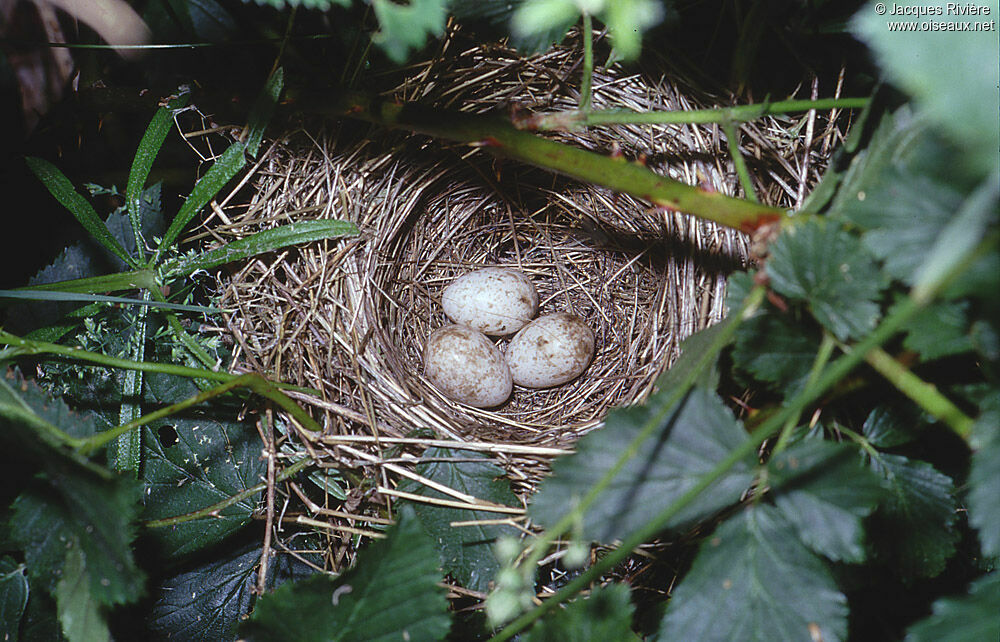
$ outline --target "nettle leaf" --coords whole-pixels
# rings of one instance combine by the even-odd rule
[[[414,512],[428,535],[437,542],[443,570],[451,575],[467,589],[488,593],[492,581],[501,566],[495,555],[493,544],[502,535],[517,536],[520,532],[512,526],[488,525],[453,527],[450,523],[458,521],[494,520],[503,515],[493,512],[466,510],[413,502]],[[432,448],[425,451],[416,472],[429,479],[482,500],[506,506],[518,506],[519,502],[511,490],[504,471],[483,455],[441,448]],[[436,498],[449,499],[446,495],[417,482],[409,480],[401,486],[401,490]]]
[[[871,458],[871,469],[883,478],[887,492],[886,500],[870,520],[868,531],[879,557],[891,563],[905,578],[934,577],[944,569],[947,561],[954,553],[959,534],[954,527],[957,517],[957,507],[954,497],[955,490],[951,479],[937,471],[931,464],[901,456],[879,453]]]
[[[789,397],[804,384],[808,377],[815,359],[821,337],[819,332],[803,321],[795,319],[791,312],[786,314],[771,308],[744,321],[738,330],[732,355],[734,365],[760,380],[781,387]]]
[[[879,317],[879,307],[875,300],[879,297],[880,277],[877,267],[858,239],[831,223],[810,221],[802,225],[785,231],[773,244],[767,270],[774,290],[787,297],[806,301],[813,315],[840,340],[862,336],[873,328]]]
[[[4,556],[0,561],[0,639],[16,642],[18,638],[18,630],[28,602],[29,588],[24,565],[18,564],[9,556]]]
[[[335,580],[323,575],[283,585],[272,593],[261,597],[250,620],[241,629],[241,634],[251,642],[283,641],[316,642],[363,640],[367,642],[386,642],[400,640],[441,640],[447,635],[450,624],[444,590],[437,584],[442,580],[435,543],[424,531],[408,505],[399,510],[399,522],[389,532],[386,539],[377,542],[361,553],[355,567]]]
[[[228,418],[237,416],[235,408],[202,408],[198,411],[170,416],[148,427],[144,434],[145,462],[143,480],[146,486],[144,520],[151,521],[182,515],[220,502],[257,484],[266,469],[260,458],[260,439],[251,421],[239,422]],[[219,542],[249,522],[258,502],[254,495],[220,511],[218,516],[148,530],[148,534],[166,557],[175,558]],[[147,377],[148,395],[159,404],[167,405],[184,400],[200,392],[193,382],[185,378],[149,373]],[[159,430],[164,432],[167,442],[176,434],[176,443],[166,446],[160,441]]]
[[[870,412],[863,425],[863,434],[872,445],[882,449],[894,447],[914,441],[925,424],[912,406],[897,407],[883,405],[877,407]]]
[[[665,407],[672,389],[664,389],[653,395],[645,405],[611,410],[608,414],[605,427],[588,433],[577,444],[576,453],[555,459],[550,476],[544,479],[529,508],[531,518],[540,526],[551,527],[577,506],[581,500],[617,462],[647,425],[656,425],[656,430],[645,440],[583,515],[581,533],[585,540],[607,542],[622,539],[647,523],[675,499],[695,485],[746,438],[743,428],[714,392],[693,388],[674,408]],[[755,458],[749,455],[670,520],[668,528],[675,529],[687,526],[738,501],[751,482]]]
[[[703,543],[689,571],[673,591],[660,627],[660,640],[755,640],[771,642],[819,639],[832,642],[846,638],[848,609],[845,596],[839,592],[829,570],[796,536],[795,529],[775,507],[758,505],[742,511],[721,524],[715,533]]]
[[[90,590],[90,579],[86,570],[84,557],[79,548],[73,547],[67,554],[61,577],[57,584],[55,593],[58,617],[64,634],[70,642],[109,642],[111,637],[104,617],[100,610],[100,605],[92,596]]]
[[[526,642],[546,642],[554,640],[593,641],[611,641],[622,642],[641,639],[631,629],[633,609],[630,599],[629,588],[622,583],[595,587],[588,596],[578,598],[542,621],[529,631],[525,638]]]
[[[1000,639],[1000,619],[997,615],[1000,611],[1000,571],[995,571],[971,583],[967,596],[959,597],[948,597],[936,600],[932,606],[932,614],[908,629],[905,642],[977,642]]]
[[[419,50],[424,46],[429,35],[439,37],[443,35],[448,11],[446,0],[412,0],[407,4],[400,4],[387,0],[372,0],[372,5],[380,26],[380,30],[371,39],[382,48],[390,59],[397,63],[404,63],[411,50]]]
[[[886,28],[886,20],[869,5],[857,13],[852,25],[852,31],[872,48],[887,75],[913,96],[924,113],[956,140],[970,157],[966,164],[977,166],[983,174],[998,167],[997,150],[1000,146],[1000,131],[996,126],[996,116],[1000,109],[996,88],[1000,82],[1000,73],[994,63],[1000,56],[1000,48],[994,31],[927,30],[910,33],[897,33]],[[934,17],[935,23],[946,27],[948,22],[968,25],[969,16],[947,14]]]
[[[969,331],[968,311],[969,305],[967,301],[941,302],[930,305],[922,310],[903,327],[907,334],[903,342],[904,348],[920,353],[923,359],[928,361],[973,350],[972,340]]]
[[[1000,473],[1000,413],[993,408],[984,412],[974,425],[971,442],[974,450],[969,478],[969,493],[968,497],[969,521],[978,531],[983,553],[988,556],[1000,556]]]
[[[802,541],[814,551],[835,561],[862,562],[865,556],[863,519],[874,510],[883,494],[880,479],[864,466],[856,447],[817,439],[808,439],[792,446],[775,456],[768,464],[769,478],[775,505],[787,520],[797,528]]]
[[[132,556],[131,545],[134,535],[134,523],[139,511],[139,487],[127,478],[104,479],[70,465],[58,466],[49,466],[44,480],[38,479],[15,500],[11,530],[13,538],[23,548],[31,582],[54,593],[63,574],[68,552],[78,549],[86,566],[89,589],[93,600],[105,605],[124,604],[138,599],[143,593],[144,579]]]

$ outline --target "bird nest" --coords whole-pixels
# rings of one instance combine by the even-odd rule
[[[345,459],[370,464],[383,461],[381,446],[414,438],[467,444],[492,452],[515,480],[515,489],[527,493],[544,472],[546,456],[570,447],[580,435],[600,425],[608,409],[643,402],[675,358],[682,339],[724,317],[725,276],[747,262],[749,241],[742,233],[517,163],[495,159],[487,151],[343,121],[310,132],[300,128],[272,143],[242,186],[243,204],[218,207],[205,226],[219,242],[243,237],[265,228],[312,219],[343,219],[357,224],[359,236],[313,243],[250,260],[221,276],[226,327],[235,348],[232,368],[315,389],[319,395],[290,393],[319,419],[325,434],[306,446],[314,459],[332,466]],[[430,332],[446,323],[440,293],[453,278],[485,266],[515,266],[528,275],[540,294],[540,314],[566,310],[584,319],[594,331],[597,345],[592,363],[579,378],[563,386],[540,390],[516,387],[509,401],[491,410],[468,407],[443,396],[423,375],[422,351]],[[449,39],[442,54],[414,69],[389,96],[464,111],[517,110],[523,113],[573,108],[578,101],[580,51],[572,43],[529,58],[497,45],[459,50],[458,40]],[[742,193],[722,129],[714,124],[616,126],[551,136],[590,149],[644,159],[651,170],[731,196]],[[773,205],[794,207],[817,176],[839,131],[835,118],[814,114],[810,117],[767,117],[743,126],[741,145],[761,200]],[[629,73],[616,66],[594,72],[594,108],[685,110],[726,103],[672,78]],[[809,142],[787,132],[808,123]],[[371,466],[367,472],[380,479],[386,468]]]

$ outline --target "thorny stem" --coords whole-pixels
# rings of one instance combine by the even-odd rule
[[[149,521],[143,525],[147,528],[162,528],[209,517],[219,517],[219,512],[230,506],[250,497],[266,489],[268,483],[262,482],[239,493],[210,506],[186,514],[173,517]],[[275,483],[280,482],[293,476],[312,463],[312,459],[305,458],[288,466],[275,476]]]
[[[896,360],[882,349],[871,350],[866,356],[864,360],[898,389],[920,407],[949,426],[962,440],[968,440],[971,434],[974,420],[967,416],[933,385],[923,380]]]
[[[521,127],[540,131],[571,130],[594,126],[618,124],[701,124],[750,121],[768,115],[832,109],[859,109],[868,106],[870,98],[832,98],[812,100],[789,100],[757,104],[699,110],[655,111],[604,110],[587,112],[558,112],[537,114],[518,122]]]
[[[427,107],[414,103],[400,103],[357,92],[345,92],[339,96],[315,95],[298,99],[297,106],[307,111],[360,118],[386,127],[406,129],[483,148],[491,152],[596,185],[600,185],[641,198],[659,206],[687,213],[730,227],[748,232],[785,219],[785,210],[737,199],[711,190],[685,184],[651,171],[641,163],[603,155],[540,137],[517,128],[510,121],[494,116],[451,111]]]
[[[854,346],[852,350],[834,361],[812,385],[808,385],[775,414],[753,431],[745,442],[736,448],[710,472],[706,474],[691,488],[633,534],[625,538],[622,543],[535,608],[516,619],[493,637],[490,642],[506,640],[523,630],[549,611],[578,593],[631,554],[633,549],[656,535],[668,521],[720,478],[739,461],[754,452],[791,417],[797,416],[808,406],[847,375],[866,358],[869,353],[896,335],[906,323],[935,298],[938,293],[968,268],[975,259],[992,244],[988,240],[950,268],[940,277],[908,297],[889,314],[877,328]]]
[[[592,104],[592,83],[593,63],[592,22],[589,12],[583,11],[582,37],[584,50],[582,77],[580,95],[579,111],[584,114],[590,113]]]

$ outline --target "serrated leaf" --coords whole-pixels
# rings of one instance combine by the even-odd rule
[[[8,555],[0,559],[0,639],[12,642],[18,642],[18,632],[28,601],[29,589],[24,566],[16,563]]]
[[[873,328],[879,317],[879,307],[875,301],[879,295],[880,276],[877,267],[862,246],[859,240],[831,223],[810,221],[800,226],[786,230],[773,244],[767,270],[774,290],[787,297],[806,301],[815,317],[840,340],[862,336]]]
[[[61,624],[63,633],[69,642],[107,642],[111,639],[107,624],[97,602],[92,597],[90,591],[90,582],[85,564],[84,557],[79,548],[74,547],[69,550],[55,592],[58,618]]]
[[[419,524],[410,507],[404,506],[399,512],[399,521],[383,539],[360,553],[355,567],[335,580],[322,576],[286,584],[259,600],[252,617],[240,631],[251,642],[285,641],[312,642],[346,641],[387,642],[399,640],[431,641],[444,639],[450,624],[444,592],[438,585],[442,578],[438,567],[436,546]]]
[[[571,27],[580,19],[580,9],[573,0],[525,0],[519,3],[511,18],[510,27],[515,46],[526,53],[534,53],[543,51],[555,43],[562,41]]]
[[[631,629],[631,624],[633,611],[628,587],[622,583],[595,587],[587,597],[580,597],[552,615],[544,619],[527,633],[524,639],[528,642],[545,642],[557,640],[571,640],[575,642],[621,642],[641,640]]]
[[[445,23],[448,13],[446,0],[412,0],[407,4],[399,4],[390,0],[372,0],[372,6],[379,23],[379,30],[371,39],[383,49],[390,59],[397,63],[405,62],[411,50],[419,50],[424,46],[429,36],[440,37],[444,32]]]
[[[939,302],[926,307],[910,320],[903,328],[907,333],[903,343],[905,348],[919,353],[924,360],[928,361],[972,350],[973,346],[969,332],[968,314],[969,304],[965,301],[957,302]]]
[[[496,513],[453,508],[417,502],[412,502],[414,512],[421,525],[431,538],[436,541],[443,570],[452,575],[464,588],[486,593],[501,566],[494,552],[494,542],[503,535],[516,536],[520,533],[515,527],[501,525],[451,526],[451,522],[462,521],[493,520],[501,516]],[[483,455],[441,448],[432,448],[425,451],[417,468],[418,474],[458,491],[495,504],[518,507],[519,502],[511,490],[504,471]],[[430,497],[451,499],[446,495],[412,480],[401,485],[401,490]]]
[[[144,520],[151,521],[182,515],[220,502],[255,485],[260,481],[265,465],[260,458],[260,439],[252,423],[229,420],[237,415],[235,408],[213,410],[204,407],[193,413],[171,416],[150,426],[144,435],[145,461],[143,480],[146,488]],[[175,558],[217,543],[249,522],[258,502],[255,496],[230,505],[216,516],[147,530],[162,554]],[[148,396],[158,404],[167,405],[181,401],[200,393],[199,389],[188,379],[151,373],[147,377]],[[161,444],[156,431],[165,426],[172,428],[177,434],[177,443],[168,447]]]
[[[717,531],[703,543],[690,569],[673,591],[660,630],[660,640],[740,641],[780,642],[822,639],[826,642],[842,641],[847,635],[847,603],[825,565],[799,541],[792,525],[784,519],[778,509],[765,505],[758,505],[742,511],[721,524]]]
[[[982,549],[985,555],[1000,557],[1000,473],[1000,412],[991,409],[984,412],[973,426],[971,443],[975,449],[968,480],[969,486],[968,504],[970,524],[978,531]]]
[[[959,597],[948,597],[936,600],[932,606],[932,614],[911,627],[906,634],[905,642],[981,642],[1000,639],[1000,572],[995,571],[971,583],[967,596]]]
[[[808,324],[794,318],[791,313],[783,313],[773,309],[764,312],[744,321],[738,329],[732,354],[734,365],[752,375],[760,381],[775,384],[789,396],[801,387],[809,377],[821,338],[819,332],[811,328]]]
[[[60,399],[53,398],[33,381],[25,380],[18,370],[9,370],[0,380],[0,415],[13,421],[29,419],[34,426],[39,427],[43,424],[76,438],[88,438],[103,429],[92,414],[75,411]]]
[[[256,255],[296,244],[355,235],[359,233],[357,228],[353,223],[337,220],[316,220],[303,222],[262,231],[247,237],[229,242],[221,247],[207,251],[193,257],[180,259],[175,263],[167,264],[164,269],[174,276],[186,276],[197,270],[210,270],[223,264],[248,258]]]
[[[887,28],[885,17],[877,13],[870,2],[856,16],[852,24],[852,31],[873,49],[886,74],[914,97],[923,112],[958,141],[970,157],[968,162],[984,174],[996,170],[998,163],[997,150],[1000,146],[1000,130],[996,127],[997,114],[1000,109],[996,88],[1000,82],[1000,73],[994,63],[1000,56],[996,31],[948,31],[943,28],[969,26],[969,17],[976,21],[977,16],[962,16],[948,12],[932,16],[935,24],[942,30],[921,30],[914,32],[894,32]],[[938,11],[942,9],[941,5],[918,3]],[[993,14],[982,18],[995,18],[995,5]]]
[[[695,485],[746,438],[740,424],[714,393],[696,387],[672,408],[665,406],[671,390],[665,389],[653,395],[645,405],[612,410],[608,414],[605,427],[588,433],[577,444],[576,453],[555,459],[552,474],[543,481],[529,508],[530,515],[537,525],[551,527],[579,504],[580,500],[609,472],[647,425],[656,425],[656,430],[632,452],[631,456],[583,516],[580,526],[583,538],[590,541],[610,542],[621,539],[645,525],[676,498]],[[671,529],[681,528],[736,502],[750,484],[755,460],[750,456],[737,463],[713,485],[671,519],[667,527]]]
[[[865,558],[863,519],[874,510],[882,495],[880,479],[864,466],[856,447],[815,439],[808,439],[783,450],[768,463],[769,478],[775,505],[789,522],[795,526],[802,541],[815,552],[835,561],[860,562]]]
[[[733,340],[734,325],[739,324],[739,320],[734,316],[694,333],[683,340],[680,346],[680,355],[677,360],[656,382],[656,387],[660,389],[675,389],[684,385],[689,378],[695,386],[707,389],[715,389],[719,383],[719,375],[717,364],[719,355]]]
[[[99,217],[91,204],[80,194],[75,189],[67,177],[56,167],[44,159],[27,156],[26,161],[30,169],[61,204],[66,207],[95,240],[99,242],[109,251],[129,265],[134,264],[134,259],[130,257],[121,244],[111,233],[106,225]]]
[[[902,456],[879,453],[871,457],[872,470],[884,479],[887,492],[886,500],[870,520],[868,530],[879,557],[890,563],[906,578],[935,577],[944,569],[947,561],[954,553],[959,534],[954,527],[957,511],[952,480],[939,472],[929,463],[907,459]]]
[[[870,443],[879,448],[891,448],[911,442],[918,436],[919,430],[923,427],[923,423],[911,407],[899,408],[883,405],[875,408],[870,412],[863,425],[863,434]]]
[[[83,555],[91,598],[103,605],[124,604],[138,599],[143,594],[144,578],[132,555],[131,546],[134,535],[134,522],[138,514],[139,488],[126,478],[101,479],[88,472],[64,466],[50,465],[45,480],[37,480],[15,500],[11,530],[13,538],[24,551],[31,582],[53,593],[64,572],[68,552],[75,548]]]

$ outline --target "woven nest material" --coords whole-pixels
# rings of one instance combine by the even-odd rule
[[[680,340],[724,317],[725,275],[748,261],[748,239],[741,233],[516,163],[498,160],[484,151],[412,135],[381,131],[348,120],[325,132],[293,131],[273,144],[248,180],[254,192],[246,205],[228,207],[205,225],[223,242],[266,228],[311,219],[345,219],[358,224],[359,237],[316,243],[250,261],[226,277],[221,306],[235,311],[225,319],[235,345],[234,368],[317,389],[321,397],[297,396],[320,416],[328,439],[339,435],[401,437],[420,431],[440,439],[494,443],[502,455],[504,444],[565,447],[601,423],[609,408],[642,402],[677,356]],[[422,350],[430,331],[446,323],[440,301],[442,289],[455,277],[484,266],[516,266],[528,274],[540,293],[540,313],[571,311],[586,320],[596,333],[596,354],[590,367],[574,382],[544,391],[516,388],[510,400],[496,409],[478,410],[445,398],[422,374]],[[460,48],[460,39],[451,38],[433,61],[416,66],[391,96],[464,111],[569,109],[577,105],[580,55],[573,43],[527,59],[501,46]],[[615,126],[552,137],[591,149],[645,159],[651,170],[733,196],[741,193],[723,133],[717,125]],[[811,120],[765,118],[743,126],[742,147],[763,202],[793,207],[817,176],[839,131],[835,122],[814,114]],[[594,73],[594,108],[690,109],[726,103],[675,80],[627,73],[617,66]],[[511,448],[504,462],[525,492],[544,468],[541,459]],[[309,445],[314,456],[335,461],[344,454],[331,440]],[[787,134],[795,123],[809,123],[810,142]]]

